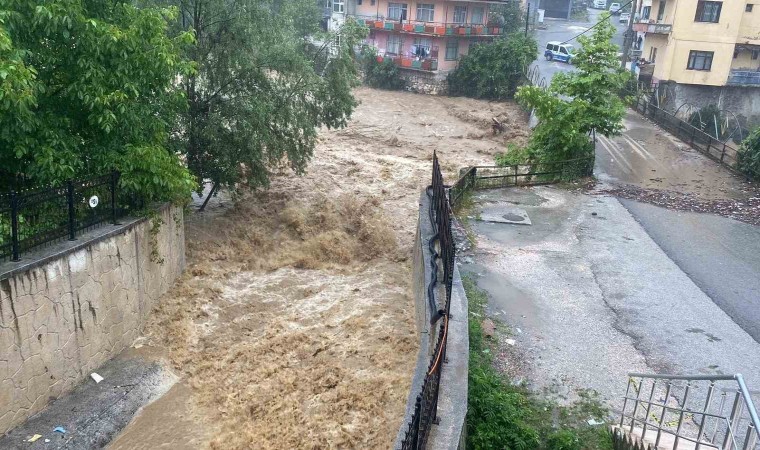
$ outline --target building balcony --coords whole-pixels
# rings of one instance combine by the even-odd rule
[[[648,21],[645,19],[641,19],[633,24],[633,30],[639,32],[655,34],[664,34],[666,35],[672,33],[672,24],[656,23],[653,21]]]
[[[377,56],[378,62],[382,62],[386,60],[390,60],[400,68],[424,71],[429,72],[433,72],[438,70],[438,58],[429,58],[421,59],[412,57],[391,55],[386,55],[384,56]]]
[[[729,76],[727,81],[727,85],[742,86],[760,86],[760,71],[752,70],[730,70]]]
[[[484,37],[493,36],[499,36],[504,34],[504,27],[473,24],[451,23],[424,22],[412,21],[406,20],[402,22],[397,19],[389,19],[381,17],[356,16],[352,16],[356,21],[365,25],[372,30],[381,30],[420,35],[440,37],[445,36],[480,36]]]

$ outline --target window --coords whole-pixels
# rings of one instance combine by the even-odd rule
[[[746,4],[745,8],[745,12],[752,12],[753,10],[753,4]]]
[[[656,61],[657,53],[657,49],[656,47],[652,47],[651,49],[650,47],[650,53],[649,60],[651,63],[655,63]]]
[[[467,7],[465,6],[455,6],[454,14],[453,18],[453,22],[461,24],[466,23],[467,11]]]
[[[342,13],[344,12],[344,0],[334,0],[333,3],[333,12]]]
[[[657,17],[657,21],[659,22],[663,20],[665,11],[666,2],[665,0],[661,0],[659,4]]]
[[[429,54],[431,49],[432,44],[432,40],[429,38],[415,38],[414,41],[414,45],[419,48],[423,48],[427,54]]]
[[[642,20],[644,20],[648,21],[650,17],[651,10],[651,6],[644,6],[642,12]]]
[[[758,60],[758,58],[760,55],[760,51],[758,50],[752,50],[751,57],[752,60]]]
[[[700,70],[707,71],[711,70],[711,66],[713,58],[714,52],[697,51],[691,50],[689,56],[689,61],[688,59],[687,69],[692,70]]]
[[[698,3],[695,17],[695,21],[700,22],[704,22],[717,23],[719,22],[722,5],[722,2],[712,1],[707,1],[699,0]]]
[[[455,60],[458,58],[459,40],[448,40],[446,44],[446,48],[445,57],[446,60]]]
[[[566,48],[564,47],[560,47],[560,53],[566,55],[568,54],[568,52]]]
[[[393,34],[388,36],[387,46],[386,53],[396,55],[400,55],[402,52],[403,41],[402,40],[401,35]]]
[[[485,22],[485,8],[483,7],[476,7],[472,10],[470,22],[473,24],[484,24]]]
[[[388,18],[392,20],[399,20],[407,18],[407,3],[389,3],[388,10]]]
[[[362,0],[357,0],[356,3],[357,5],[361,6],[362,4]]]
[[[417,4],[416,19],[417,21],[428,22],[434,22],[434,10],[435,4]]]

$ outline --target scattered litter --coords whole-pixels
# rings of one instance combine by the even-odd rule
[[[92,372],[91,377],[96,383],[97,384],[104,380],[104,378],[100,375],[96,373]]]
[[[591,216],[597,216],[597,213],[595,212],[590,213],[593,215]]]
[[[513,346],[516,344],[516,340],[512,339],[506,339],[505,341],[508,345]]]
[[[593,426],[603,425],[606,422],[602,421],[598,421],[592,418],[591,418],[587,420],[588,425]]]
[[[54,428],[53,432],[62,433],[60,434],[65,434],[66,432],[65,428],[59,426]]]
[[[30,439],[29,438],[27,442],[35,442],[39,439],[42,438],[42,435],[38,434],[34,434]]]
[[[522,332],[521,328],[516,328],[517,333],[519,334],[523,333]]]
[[[49,443],[50,441],[51,440],[46,438],[44,441],[45,443]]]

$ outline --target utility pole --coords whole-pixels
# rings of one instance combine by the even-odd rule
[[[625,69],[629,58],[630,50],[635,40],[633,37],[634,33],[633,28],[637,6],[637,0],[632,0],[632,7],[627,29],[625,33],[624,39],[622,56],[621,61],[621,67]]]
[[[529,28],[530,8],[531,10],[530,0],[529,0],[525,3],[527,3],[527,9],[525,27],[525,35],[527,38],[528,34]]]

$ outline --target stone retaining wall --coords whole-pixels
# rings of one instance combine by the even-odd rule
[[[84,236],[62,249],[49,251],[35,260],[3,265],[0,271],[0,433],[4,433],[44,408],[49,402],[70,390],[99,366],[132,344],[139,335],[145,320],[158,299],[168,290],[185,266],[183,212],[181,208],[166,206],[160,210],[156,219],[138,219],[103,231],[99,229],[96,236]],[[163,222],[154,230],[154,223]]]

